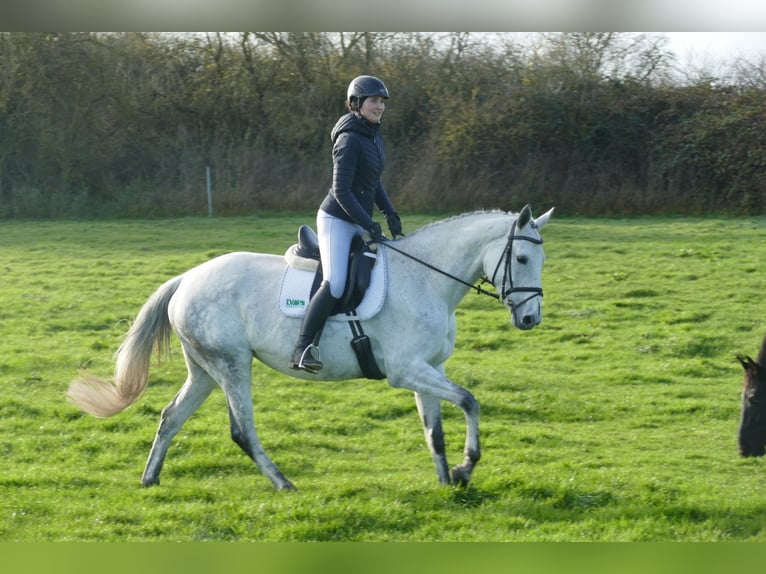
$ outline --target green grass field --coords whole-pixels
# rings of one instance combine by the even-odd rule
[[[134,407],[111,419],[99,420],[82,414],[65,400],[66,387],[82,368],[102,376],[112,373],[114,352],[142,303],[164,280],[217,255],[237,249],[281,253],[293,242],[298,224],[314,219],[312,214],[233,218],[86,222],[3,222],[0,226],[0,541],[766,541],[766,461],[738,457],[736,442],[742,374],[735,354],[756,354],[766,328],[766,218],[724,219],[651,218],[624,220],[554,218],[545,229],[544,320],[536,329],[524,333],[511,327],[507,311],[492,300],[469,293],[458,311],[458,348],[447,365],[449,377],[470,389],[482,406],[483,457],[467,490],[439,486],[410,393],[390,388],[384,381],[302,382],[254,365],[254,415],[263,446],[299,491],[280,494],[230,439],[223,393],[216,392],[191,419],[171,445],[159,488],[141,489],[138,483],[162,410],[186,377],[176,341],[172,358],[151,366],[149,391]],[[465,429],[461,412],[445,404],[445,431],[451,462],[459,462]],[[405,232],[442,217],[404,216]]]

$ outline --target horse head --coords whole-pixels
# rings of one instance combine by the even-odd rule
[[[542,293],[541,279],[542,269],[545,258],[540,231],[552,216],[553,208],[538,218],[534,220],[530,206],[526,205],[513,221],[504,246],[499,239],[493,249],[488,249],[484,261],[484,271],[486,276],[498,291],[501,302],[510,310],[512,323],[518,328],[524,330],[533,329],[542,319]]]
[[[737,357],[745,370],[741,408],[741,419],[738,438],[740,454],[745,457],[754,456],[763,456],[766,451],[766,368],[763,363],[763,359],[766,355],[766,338],[757,362],[749,357]]]

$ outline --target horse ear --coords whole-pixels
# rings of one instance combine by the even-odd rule
[[[742,357],[744,356],[739,355],[735,356],[745,370],[748,370],[748,368],[753,362],[753,360],[748,356]]]
[[[523,208],[519,214],[517,221],[517,228],[521,229],[527,225],[532,218],[531,206],[528,204],[523,207]]]
[[[738,355],[737,358],[745,371],[746,375],[746,384],[756,386],[760,386],[764,381],[764,369],[761,364],[755,361],[749,356],[742,357]]]
[[[535,223],[539,230],[543,228],[553,214],[555,208],[550,208],[547,212],[535,219]]]

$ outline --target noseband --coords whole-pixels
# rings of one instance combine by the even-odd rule
[[[531,294],[518,305],[522,305],[536,296],[543,297],[543,292],[542,288],[536,287],[520,287],[514,286],[512,270],[512,251],[514,240],[525,241],[540,245],[543,243],[543,239],[522,235],[516,235],[516,222],[514,219],[506,245],[492,276],[491,283],[496,286],[495,280],[501,265],[505,260],[502,282],[498,299],[513,310],[515,305],[508,299],[513,293],[524,292]],[[537,227],[534,222],[529,223],[533,228]]]

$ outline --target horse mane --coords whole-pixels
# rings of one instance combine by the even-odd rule
[[[439,225],[479,215],[515,215],[514,213],[505,211],[498,209],[491,210],[479,210],[471,212],[467,212],[449,217],[445,219],[429,223],[418,229],[410,233],[405,237],[409,238],[415,236],[435,226],[439,226]]]

